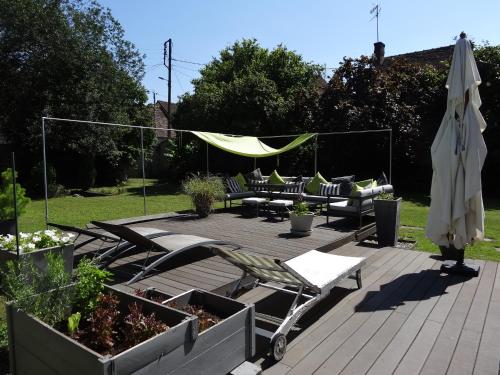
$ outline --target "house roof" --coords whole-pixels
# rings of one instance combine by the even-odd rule
[[[164,129],[171,129],[172,127],[169,122],[168,115],[168,101],[162,101],[158,100],[155,104],[155,116],[156,136],[159,138],[164,138],[175,137],[175,132],[171,132]],[[177,103],[171,103],[171,114],[175,114],[177,107]]]
[[[399,59],[405,59],[411,62],[419,64],[430,64],[435,66],[439,66],[445,61],[450,61],[453,55],[454,45],[447,46],[441,47],[425,50],[412,52],[396,55],[386,57],[383,64]]]

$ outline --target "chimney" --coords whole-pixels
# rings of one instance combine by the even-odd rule
[[[377,42],[375,43],[374,44],[374,59],[375,65],[379,66],[383,64],[385,53],[385,44],[382,42]]]

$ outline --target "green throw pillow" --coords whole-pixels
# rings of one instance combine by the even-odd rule
[[[355,185],[356,185],[362,188],[371,188],[375,187],[373,185],[374,180],[372,179],[366,179],[368,180],[364,180],[356,182],[355,181]]]
[[[246,185],[246,180],[242,173],[238,173],[234,178],[239,185],[241,189],[241,191],[248,191],[248,187]]]
[[[284,179],[280,176],[276,170],[274,170],[270,176],[268,180],[268,183],[271,184],[283,184],[285,183]]]
[[[314,195],[318,195],[319,194],[320,186],[321,183],[326,184],[328,183],[318,171],[315,176],[311,179],[305,187],[305,190],[309,193]]]
[[[365,189],[375,188],[377,185],[376,181],[372,179],[366,179],[368,180],[364,180],[357,182],[355,182],[352,187],[351,193],[350,195],[354,197],[355,193],[363,191]],[[352,199],[348,199],[348,205],[352,205],[354,204],[354,200]]]

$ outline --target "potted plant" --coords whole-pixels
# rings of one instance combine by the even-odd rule
[[[111,275],[88,260],[82,261],[77,268],[73,280],[63,269],[62,259],[55,254],[48,254],[49,271],[46,276],[25,277],[20,267],[34,268],[26,258],[17,263],[10,262],[8,270],[4,276],[7,293],[13,300],[6,305],[8,328],[11,373],[16,374],[57,374],[90,374],[168,373],[170,368],[197,336],[197,325],[196,318],[186,313],[105,286],[104,283]]]
[[[250,358],[255,354],[255,309],[253,305],[248,305],[235,300],[206,291],[197,289],[193,289],[174,297],[157,290],[136,291],[137,294],[156,302],[187,313],[197,317],[199,334],[189,350],[185,352],[181,367],[183,374],[226,374]],[[224,358],[224,361],[214,361],[213,358]],[[174,369],[173,373],[177,373]]]
[[[15,234],[15,222],[14,197],[13,174],[13,170],[9,168],[1,173],[0,192],[0,235],[11,234]],[[25,190],[20,184],[16,184],[17,215],[24,213],[26,205],[30,202],[29,198],[25,196]]]
[[[224,198],[225,190],[222,180],[218,177],[202,177],[194,175],[183,182],[183,189],[185,193],[189,195],[195,208],[196,212],[199,216],[201,218],[207,217],[212,210],[214,205],[217,200],[221,200]]]
[[[30,233],[20,232],[17,242],[15,236],[10,234],[4,235],[0,235],[0,265],[10,260],[18,260],[17,247],[19,244],[19,258],[29,258],[39,271],[46,272],[47,268],[47,264],[45,255],[48,253],[58,253],[62,255],[66,272],[71,273],[73,268],[74,250],[74,235],[70,233],[64,233],[58,230],[46,230]]]
[[[313,230],[311,229],[314,217],[314,213],[310,211],[307,202],[299,201],[294,207],[293,211],[289,213],[291,225],[291,233],[298,236],[309,236]]]
[[[402,199],[394,197],[393,193],[381,193],[378,197],[374,199],[374,207],[376,223],[378,243],[382,246],[394,246],[398,243],[398,238],[400,222],[400,207]]]

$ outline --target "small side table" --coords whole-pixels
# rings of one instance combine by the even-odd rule
[[[281,220],[282,222],[284,219],[284,213],[289,211],[289,208],[292,208],[294,202],[291,200],[287,200],[277,199],[275,200],[271,200],[268,205],[269,205],[269,210],[273,209],[275,211],[279,214],[280,214]]]
[[[268,201],[266,198],[256,197],[248,197],[250,198],[246,198],[242,199],[242,205],[244,206],[251,207],[255,207],[256,211],[256,215],[258,218],[259,214],[259,207],[261,206],[265,207],[268,203]]]

